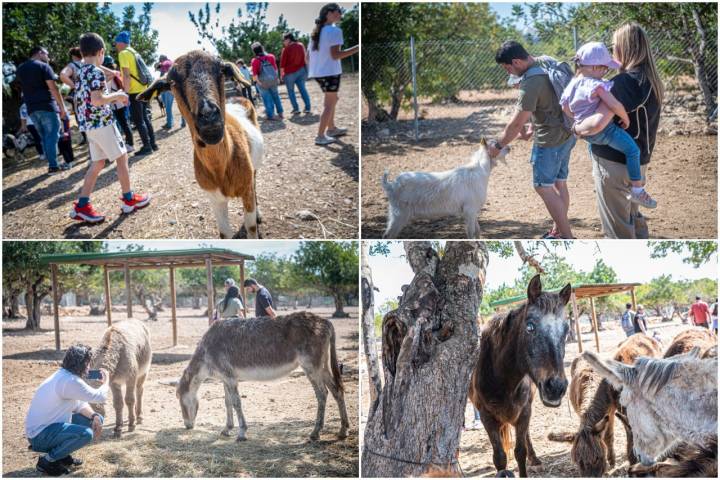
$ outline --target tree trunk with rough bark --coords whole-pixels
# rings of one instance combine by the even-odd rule
[[[348,318],[350,315],[343,311],[344,305],[344,300],[342,292],[333,292],[332,295],[334,299],[335,307],[335,311],[332,316],[334,318]]]
[[[372,279],[372,272],[368,262],[367,243],[363,242],[361,246],[361,288],[362,310],[362,323],[363,345],[367,366],[369,385],[368,391],[370,396],[370,412],[374,411],[376,407],[376,403],[382,388],[381,383],[376,345],[374,311],[374,285]]]
[[[688,49],[691,56],[695,72],[695,76],[698,81],[703,97],[706,109],[706,117],[710,117],[711,113],[718,107],[713,97],[713,92],[717,90],[717,83],[712,87],[708,74],[708,70],[706,64],[706,52],[708,48],[707,33],[697,8],[689,4],[692,18],[689,22],[683,16],[683,24],[689,33],[690,29],[689,23],[691,21],[699,38],[699,44],[692,41],[688,42]]]
[[[387,313],[383,322],[383,366],[385,381],[376,410],[368,417],[362,460],[362,469],[364,477],[399,477],[420,476],[432,466],[449,466],[457,472],[457,455],[470,378],[477,359],[479,344],[478,312],[482,297],[488,254],[483,242],[447,242],[444,256],[440,258],[429,242],[404,242],[406,257],[415,274],[413,281],[404,291],[397,309]]]
[[[28,282],[26,286],[25,299],[27,314],[26,324],[25,329],[36,330],[40,329],[41,311],[41,303],[44,297],[50,293],[50,289],[42,286],[43,277],[39,277],[33,282]]]

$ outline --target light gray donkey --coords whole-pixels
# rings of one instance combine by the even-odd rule
[[[300,366],[313,386],[318,404],[316,422],[309,439],[317,440],[324,423],[326,399],[328,389],[338,404],[341,422],[341,427],[337,437],[341,439],[346,437],[349,424],[344,397],[344,388],[337,362],[335,335],[332,323],[308,312],[299,312],[275,318],[263,317],[251,319],[231,319],[215,322],[201,339],[177,386],[177,394],[186,428],[192,429],[198,412],[198,390],[202,382],[209,377],[219,378],[224,383],[227,420],[222,434],[228,436],[234,427],[233,408],[237,415],[239,427],[237,441],[246,440],[247,425],[242,411],[241,400],[237,383],[243,381],[267,381],[284,377]]]
[[[700,349],[696,347],[688,354],[675,356],[665,359],[638,358],[632,366],[611,360],[603,361],[590,351],[582,355],[593,367],[597,373],[608,380],[617,390],[621,390],[620,403],[627,408],[627,417],[631,426],[636,450],[646,465],[665,456],[681,442],[702,447],[717,437],[717,403],[718,399],[717,380],[717,358],[699,359]]]
[[[149,331],[143,323],[137,320],[130,319],[118,322],[107,328],[103,336],[101,344],[95,351],[91,364],[92,369],[105,368],[109,373],[110,381],[116,418],[114,433],[115,438],[121,437],[123,422],[123,385],[125,389],[124,401],[128,409],[128,431],[132,432],[137,424],[142,423],[142,405],[143,387],[150,367],[152,354]],[[99,410],[104,415],[104,407],[100,406]]]

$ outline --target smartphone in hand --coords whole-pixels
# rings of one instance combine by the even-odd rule
[[[98,370],[89,370],[88,374],[86,378],[89,380],[101,380],[102,378],[101,372],[98,368]]]

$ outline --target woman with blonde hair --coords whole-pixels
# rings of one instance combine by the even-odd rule
[[[622,104],[629,116],[630,124],[626,131],[632,136],[640,150],[641,173],[644,179],[654,149],[664,93],[646,33],[639,24],[632,22],[621,25],[614,33],[612,53],[614,58],[620,65],[619,74],[612,78],[613,84],[611,92]],[[635,238],[646,239],[649,235],[646,221],[635,204],[630,199],[632,186],[626,167],[626,160],[624,154],[606,145],[588,145],[593,164],[593,173],[598,209],[605,238]],[[575,130],[581,136],[593,135],[604,129],[611,121],[619,121],[606,106],[576,126]]]

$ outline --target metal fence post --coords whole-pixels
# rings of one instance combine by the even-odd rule
[[[411,36],[410,41],[411,65],[412,78],[413,90],[414,114],[414,128],[415,140],[418,141],[419,137],[419,127],[417,95],[416,67],[415,48],[414,36]]]
[[[577,52],[578,48],[578,43],[577,30],[576,26],[573,26],[573,37],[574,51]]]

